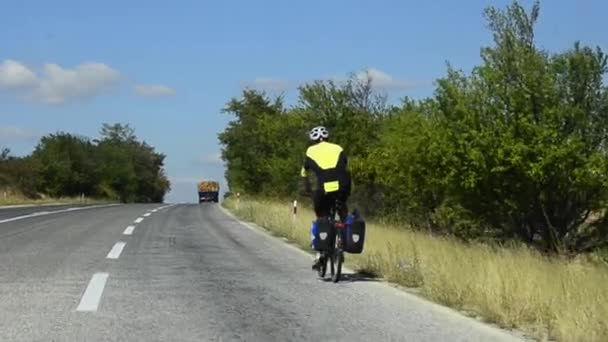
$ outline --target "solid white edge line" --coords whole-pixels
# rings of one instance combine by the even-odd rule
[[[127,227],[126,228],[123,233],[125,235],[132,235],[135,228],[135,226],[131,225]]]
[[[138,223],[140,223],[144,220],[142,219],[144,218],[140,217],[138,218],[133,222]]]
[[[247,228],[252,231],[265,236],[278,242],[281,242],[281,245],[285,247],[293,250],[299,253],[308,257],[314,257],[314,251],[309,252],[298,247],[290,243],[285,243],[285,240],[274,235],[266,228],[251,222],[244,221],[239,218],[234,214],[227,209],[220,205],[219,204],[218,208],[231,218],[241,225]],[[354,271],[344,265],[342,267],[343,271],[354,273]]]
[[[108,254],[106,258],[109,259],[118,259],[123,250],[126,245],[126,243],[125,242],[121,242],[119,241],[114,245]]]
[[[86,289],[76,310],[79,311],[97,311],[105,285],[109,276],[109,273],[95,273],[92,277]]]
[[[65,209],[53,211],[45,211],[37,212],[30,214],[14,217],[2,220],[0,220],[0,224],[2,223],[6,223],[33,217],[51,215],[51,214],[62,213],[73,211],[89,209],[108,207],[116,206],[119,204],[113,204],[109,205],[99,205],[83,207],[73,207]]]

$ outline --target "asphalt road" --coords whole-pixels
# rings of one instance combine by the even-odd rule
[[[54,208],[60,212],[36,215],[36,208],[1,209],[0,225],[0,339],[9,341],[382,341],[517,341],[514,335],[482,324],[378,282],[354,277],[337,284],[321,281],[310,269],[311,257],[260,231],[238,222],[214,204],[193,205],[126,205],[84,208],[66,211],[66,207]],[[37,211],[51,211],[48,207]]]

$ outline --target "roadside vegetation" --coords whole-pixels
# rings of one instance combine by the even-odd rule
[[[608,233],[608,95],[604,82],[608,64],[603,50],[576,42],[564,52],[544,51],[536,42],[534,28],[541,12],[538,1],[528,11],[515,1],[504,9],[489,6],[483,13],[494,44],[481,48],[481,63],[468,73],[448,64],[445,76],[437,80],[434,95],[424,99],[403,98],[400,104],[391,104],[375,87],[371,74],[357,73],[342,81],[321,80],[300,86],[296,105],[286,106],[281,96],[273,97],[251,88],[226,103],[225,112],[234,118],[219,136],[230,191],[244,196],[237,214],[290,237],[308,249],[311,212],[302,212],[306,218],[293,227],[288,211],[276,201],[297,198],[298,174],[308,142],[306,133],[312,126],[325,125],[331,130],[333,140],[346,148],[354,184],[351,206],[360,208],[367,221],[383,223],[371,225],[365,255],[350,258],[360,268],[374,271],[386,278],[407,285],[420,287],[426,296],[445,304],[477,312],[505,326],[534,328],[560,341],[608,340],[607,269],[605,265]]]
[[[0,154],[0,204],[13,204],[63,202],[76,203],[85,201],[89,203],[103,201],[140,202],[162,202],[166,193],[170,190],[170,183],[164,172],[164,155],[155,151],[153,147],[137,139],[132,128],[127,125],[117,124],[112,125],[106,124],[101,129],[99,140],[63,132],[59,132],[42,137],[31,155],[17,157],[12,155],[9,149],[3,148]]]
[[[63,204],[97,204],[114,203],[118,200],[95,198],[89,198],[85,196],[69,197],[62,197],[56,198],[45,196],[41,194],[35,198],[27,197],[22,194],[8,188],[0,189],[0,206],[25,205],[40,205]]]
[[[414,289],[416,293],[439,303],[461,310],[466,314],[498,325],[504,328],[520,330],[540,340],[575,341],[605,341],[608,334],[608,290],[608,266],[600,259],[593,255],[583,255],[576,258],[549,257],[523,244],[514,244],[509,247],[497,247],[482,243],[464,243],[452,237],[435,236],[397,224],[380,224],[373,221],[368,223],[364,252],[360,255],[346,254],[346,265],[359,272],[376,276],[382,279]],[[303,249],[310,251],[310,227],[314,214],[310,209],[300,210],[295,221],[292,216],[290,203],[270,200],[241,199],[239,205],[233,197],[222,203],[240,218],[258,224],[278,236],[287,238]],[[311,277],[317,276],[311,270]]]

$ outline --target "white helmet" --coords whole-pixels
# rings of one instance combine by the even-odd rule
[[[311,141],[316,141],[322,138],[326,140],[329,136],[329,133],[327,129],[323,126],[318,126],[314,128],[309,132],[309,137]]]

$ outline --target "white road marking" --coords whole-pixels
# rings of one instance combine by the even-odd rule
[[[123,233],[125,235],[132,235],[133,232],[135,228],[135,226],[131,226],[133,225],[126,227],[126,228]]]
[[[142,216],[146,217],[149,217],[151,214],[152,213],[147,213]]]
[[[144,218],[140,217],[138,218],[133,222],[138,223],[140,223],[144,220],[142,219]]]
[[[126,245],[126,243],[124,242],[117,242],[110,251],[107,256],[107,259],[118,259],[123,250]]]
[[[92,277],[85,291],[77,308],[77,311],[96,311],[99,305],[103,291],[109,275],[108,273],[95,273]]]
[[[59,213],[63,213],[72,211],[89,209],[115,206],[118,204],[114,204],[110,205],[99,205],[84,207],[74,207],[60,210],[52,211],[43,211],[25,215],[10,218],[2,220],[0,220],[0,224],[2,223],[6,223],[24,219],[29,218],[40,216],[44,216]]]

